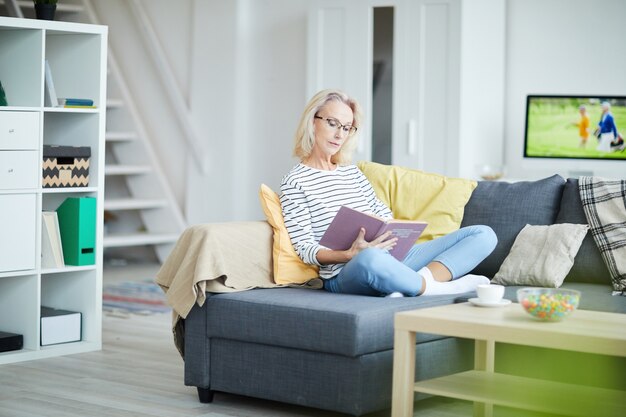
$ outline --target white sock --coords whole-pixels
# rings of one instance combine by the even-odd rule
[[[454,280],[453,281],[443,282],[436,281],[433,277],[431,271],[425,267],[418,271],[418,274],[424,278],[425,286],[421,295],[435,295],[454,294],[475,291],[478,285],[487,284],[491,281],[487,277],[469,274]]]
[[[400,292],[393,292],[391,293],[386,295],[385,297],[388,298],[399,298],[404,297],[404,294]]]

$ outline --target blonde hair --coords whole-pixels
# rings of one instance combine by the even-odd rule
[[[350,107],[353,113],[353,118],[352,125],[359,129],[362,116],[361,108],[357,101],[342,91],[331,89],[327,89],[319,92],[312,97],[306,106],[301,118],[295,134],[294,143],[294,156],[304,160],[310,156],[315,142],[314,118],[323,106],[324,107],[328,102],[335,101],[343,103]],[[347,137],[343,145],[337,153],[331,157],[331,162],[343,165],[350,163],[352,155],[357,143],[357,134]]]

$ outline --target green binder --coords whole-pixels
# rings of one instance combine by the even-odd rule
[[[66,265],[73,265],[78,266],[95,264],[96,219],[96,199],[92,197],[74,197],[66,199],[57,210],[60,231],[64,257]]]

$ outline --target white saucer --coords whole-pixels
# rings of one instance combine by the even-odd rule
[[[507,299],[501,299],[500,301],[493,303],[482,302],[479,298],[470,298],[468,301],[472,304],[481,307],[502,307],[511,304],[511,300]]]

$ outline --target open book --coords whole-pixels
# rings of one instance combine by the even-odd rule
[[[365,236],[365,240],[369,242],[388,231],[392,231],[394,237],[399,238],[394,248],[390,250],[390,254],[399,260],[403,260],[409,250],[415,243],[426,227],[428,223],[422,221],[387,219],[383,219],[377,216],[342,206],[339,210],[319,242],[319,244],[327,248],[335,250],[344,250],[349,249],[359,233],[361,227],[365,228],[366,232]]]

